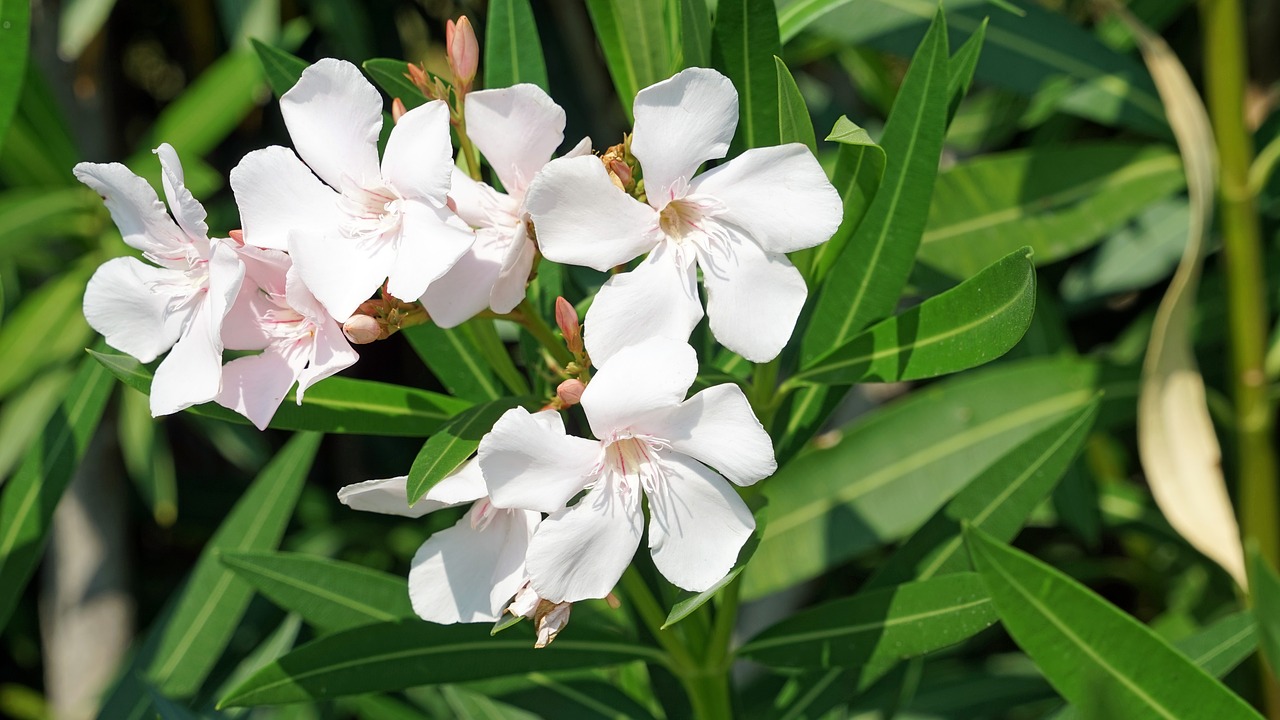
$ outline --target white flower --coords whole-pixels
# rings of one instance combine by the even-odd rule
[[[500,192],[482,182],[475,181],[455,167],[450,195],[459,216],[477,230],[475,244],[447,273],[430,284],[422,300],[433,321],[442,327],[453,327],[488,308],[498,313],[510,312],[524,299],[526,285],[537,249],[527,236],[524,200],[527,187],[564,139],[565,113],[542,89],[528,83],[510,87],[469,93],[465,100],[467,135],[490,164],[506,192]],[[590,152],[590,139],[584,139],[567,156],[579,155]]]
[[[631,148],[641,167],[648,205],[637,201],[614,186],[598,158],[559,159],[548,164],[530,188],[526,200],[542,253],[550,260],[608,270],[647,252],[648,256],[634,271],[613,276],[600,290],[587,316],[585,343],[595,363],[602,365],[624,345],[657,335],[685,341],[703,314],[696,283],[696,269],[702,268],[711,332],[723,345],[755,363],[773,359],[787,343],[807,294],[803,278],[783,254],[824,243],[836,231],[842,216],[841,200],[811,153],[801,143],[754,149],[708,172],[693,176],[702,162],[725,157],[738,120],[738,96],[730,80],[711,69],[691,68],[641,91],[634,102],[635,125]]]
[[[288,255],[283,252],[244,246],[238,250],[246,268],[246,280],[223,325],[223,341],[229,350],[261,350],[261,354],[237,358],[223,366],[222,389],[216,399],[218,403],[243,415],[260,429],[265,429],[291,387],[298,383],[297,402],[301,406],[306,388],[354,364],[358,359],[337,322],[332,319],[301,281]]]
[[[376,89],[350,63],[326,58],[307,68],[296,85],[281,98],[281,110],[298,154],[277,145],[248,154],[229,177],[241,213],[246,244],[289,251],[304,283],[335,319],[343,321],[387,280],[387,292],[405,302],[417,301],[430,282],[444,274],[472,244],[475,234],[446,207],[452,162],[448,109],[442,101],[429,102],[403,115],[392,131],[380,165],[376,146],[382,122],[382,100]]]
[[[747,486],[773,473],[776,468],[771,442],[737,385],[718,385],[684,399],[698,371],[695,353],[689,345],[660,337],[621,350],[590,381],[580,401],[597,441],[568,436],[562,427],[541,424],[520,407],[506,412],[479,444],[479,463],[495,505],[552,513],[540,526],[529,547],[527,565],[532,587],[542,599],[555,603],[606,597],[630,562],[642,534],[641,493],[647,497],[650,511],[649,544],[655,565],[675,585],[694,592],[707,589],[727,573],[754,527],[754,517],[725,478]],[[584,489],[589,490],[574,506],[560,509]]]
[[[412,506],[407,505],[406,477],[367,481],[342,488],[338,494],[340,501],[355,509],[410,517],[420,517],[435,510],[471,502],[471,508],[454,527],[435,533],[422,544],[413,558],[409,578],[409,594],[414,611],[425,620],[443,624],[496,621],[502,614],[504,607],[526,582],[525,556],[529,541],[541,518],[538,512],[497,508],[489,501],[477,462],[473,458],[450,476],[441,481]]]
[[[87,284],[83,310],[90,325],[105,337],[109,345],[147,363],[173,348],[156,369],[151,387],[150,404],[153,417],[168,414],[214,399],[220,388],[222,350],[221,325],[244,276],[244,268],[229,240],[209,238],[205,210],[185,187],[182,167],[175,151],[166,143],[154,150],[161,162],[163,188],[173,215],[172,219],[150,185],[120,164],[79,163],[73,171],[77,178],[100,194],[127,244],[139,250],[154,266],[129,257],[112,259],[101,266]]]

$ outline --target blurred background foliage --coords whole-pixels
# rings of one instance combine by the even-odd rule
[[[1111,19],[1098,21],[1087,0],[953,0],[946,4],[953,48],[989,22],[973,88],[955,109],[911,287],[916,299],[943,290],[1022,245],[1034,246],[1040,286],[1032,331],[1000,365],[1038,356],[1101,358],[1110,375],[1103,415],[1076,463],[1018,544],[1091,587],[1171,640],[1184,639],[1236,606],[1230,579],[1179,539],[1154,507],[1138,466],[1133,419],[1137,373],[1155,309],[1186,241],[1188,207],[1181,166],[1154,89],[1127,32]],[[444,20],[466,13],[484,36],[488,3],[426,0],[34,0],[1,1],[0,58],[26,58],[0,69],[0,97],[17,102],[0,113],[0,484],[9,478],[59,405],[93,335],[79,311],[84,283],[100,262],[127,251],[98,198],[69,173],[76,161],[123,161],[145,178],[159,175],[151,147],[169,141],[184,159],[189,187],[209,210],[211,227],[221,234],[239,226],[226,175],[246,151],[289,142],[250,38],[307,58],[403,58],[444,73]],[[66,501],[80,511],[60,511],[41,580],[28,585],[0,639],[0,715],[23,719],[90,716],[138,637],[157,622],[220,523],[287,436],[186,414],[153,422],[142,395],[119,384]],[[877,136],[934,6],[921,0],[855,0],[843,3],[779,2],[782,55],[807,103],[819,138],[845,114]],[[445,512],[414,522],[345,511],[333,498],[341,484],[404,473],[420,445],[413,439],[330,435],[323,443],[280,546],[402,574],[422,538],[456,518]],[[903,666],[848,710],[923,718],[1041,717],[1061,702],[998,628],[930,660]],[[630,110],[619,98],[596,30],[604,17],[613,18],[622,37],[651,28],[668,3],[533,0],[552,95],[568,112],[568,141],[590,134],[598,149],[621,140]],[[451,686],[404,695],[251,711],[252,717],[523,717],[515,707],[553,717],[547,697],[518,687],[490,701],[465,686]],[[771,623],[781,609],[852,593],[888,553],[883,542],[832,551],[822,572],[784,594],[768,595],[790,583],[749,582],[743,636]],[[1223,283],[1217,256],[1209,256],[1200,298],[1195,346],[1230,467],[1232,439]],[[1275,79],[1280,75],[1280,2],[1250,2],[1251,78],[1248,119],[1260,149],[1280,135]],[[308,631],[270,602],[255,597],[205,687],[210,693],[244,670],[240,658],[272,657]],[[1173,45],[1194,77],[1200,77],[1199,17],[1188,0],[1131,0],[1129,8]],[[351,375],[443,391],[407,342],[397,339],[364,347]],[[915,388],[859,386],[839,405],[817,445],[833,445],[846,422]],[[1280,179],[1261,177],[1259,202],[1273,281],[1280,249]],[[57,631],[71,633],[99,666],[70,689]],[[757,678],[755,713],[767,714],[782,678]],[[1258,673],[1246,666],[1227,681],[1252,697]],[[1267,369],[1273,387],[1280,374],[1280,337],[1273,330]],[[78,557],[95,559],[84,587],[68,589]],[[621,670],[609,678],[632,695],[645,685]],[[583,297],[598,277],[569,278],[570,297]],[[659,56],[639,87],[670,74]],[[818,142],[819,157],[830,166],[836,145]],[[1022,388],[1004,383],[992,392],[1017,399]],[[809,23],[808,7],[841,6]],[[1274,320],[1280,284],[1273,282],[1268,295]],[[30,51],[16,50],[29,20]],[[156,698],[161,716],[183,716]]]

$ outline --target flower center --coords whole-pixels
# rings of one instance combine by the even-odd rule
[[[349,238],[358,240],[371,239],[379,239],[385,235],[399,231],[402,221],[403,200],[395,190],[385,185],[378,185],[371,187],[364,187],[350,181],[344,181],[340,202],[341,207],[347,216],[342,228],[344,235]]]
[[[208,261],[201,259],[190,260],[190,265],[183,269],[180,276],[169,279],[153,281],[149,285],[150,292],[171,297],[166,311],[171,314],[190,310],[207,292],[209,280]]]
[[[273,306],[264,312],[260,321],[264,331],[273,344],[291,345],[297,341],[313,337],[316,329],[314,323],[287,304],[284,297],[263,291]]]
[[[604,442],[603,458],[600,464],[601,474],[611,474],[623,491],[630,492],[633,487],[641,489],[647,494],[651,494],[659,489],[665,477],[665,472],[659,452],[670,448],[668,442],[652,436],[622,431],[613,435]]]
[[[659,228],[667,238],[676,246],[702,254],[718,245],[729,242],[728,233],[716,218],[725,211],[723,204],[711,197],[704,195],[687,195],[670,200],[659,213]]]

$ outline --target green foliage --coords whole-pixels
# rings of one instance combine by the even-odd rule
[[[17,108],[25,75],[29,37],[30,4],[21,0],[3,0],[0,4],[0,150],[8,131],[9,125]]]
[[[486,88],[500,88],[522,83],[530,83],[547,90],[549,86],[542,48],[529,0],[496,0],[490,4],[484,47],[484,79]]]
[[[774,58],[781,53],[777,22],[773,0],[724,0],[717,4],[712,40],[712,65],[732,80],[738,93],[739,107],[739,125],[730,148],[731,156],[747,149],[778,144],[780,124],[779,109],[779,84]]]
[[[476,451],[483,436],[489,431],[500,416],[516,405],[530,404],[531,398],[502,398],[465,410],[442,426],[425,442],[410,468],[407,483],[408,505],[414,504],[439,482],[453,473]]]
[[[669,76],[673,63],[674,49],[670,46],[669,15],[664,12],[653,12],[655,3],[648,0],[587,0],[586,4],[619,99],[628,118],[632,119],[632,101],[638,91]]]

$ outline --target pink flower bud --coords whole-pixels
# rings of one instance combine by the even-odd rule
[[[586,385],[576,378],[571,378],[564,381],[557,387],[556,394],[564,407],[568,407],[579,403]]]
[[[464,14],[456,23],[448,21],[446,27],[446,50],[449,64],[455,78],[455,88],[464,93],[469,89],[478,69],[479,55],[478,40],[468,19]]]
[[[580,354],[583,350],[580,325],[577,313],[572,304],[562,297],[557,297],[555,312],[556,322],[564,337],[568,348],[575,355]]]
[[[623,185],[627,185],[631,184],[633,178],[631,169],[627,164],[619,160],[611,160],[609,167],[613,174],[621,181]]]
[[[240,246],[244,246],[244,235],[242,229],[238,229],[229,231],[229,238]]]
[[[397,97],[393,101],[391,112],[392,117],[394,122],[398,123],[400,119],[407,111],[405,106],[401,99]]]
[[[369,344],[381,338],[382,329],[376,318],[366,315],[354,315],[343,324],[343,331],[348,340],[354,344]]]

